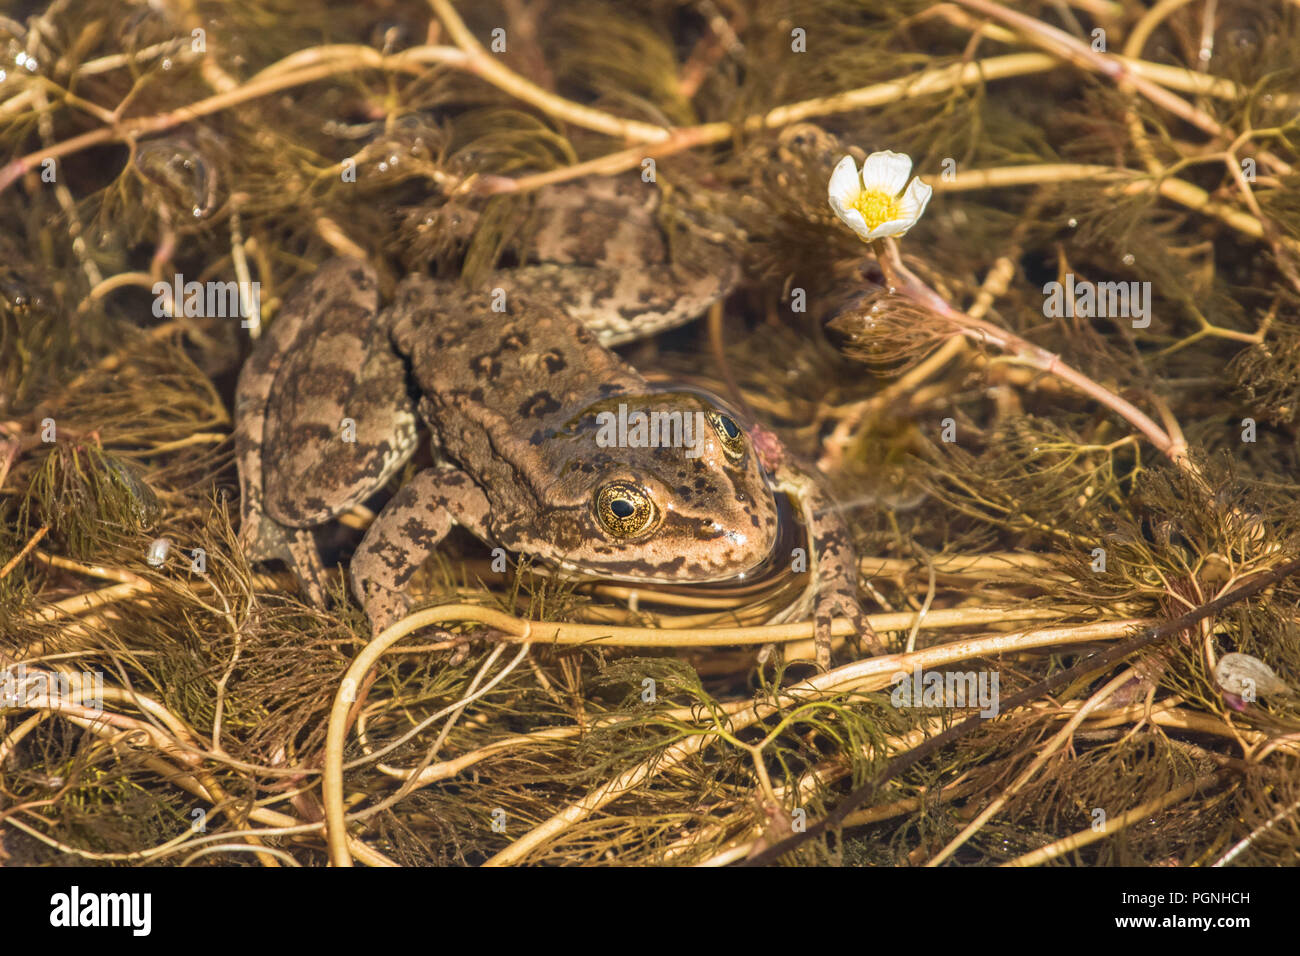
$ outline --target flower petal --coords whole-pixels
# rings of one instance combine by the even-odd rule
[[[915,224],[916,219],[912,217],[893,219],[876,227],[863,237],[868,240],[889,237],[901,237]]]
[[[848,205],[837,195],[831,194],[829,198],[829,203],[838,218],[846,222],[849,213],[857,210]]]
[[[841,159],[832,172],[829,183],[829,194],[833,208],[837,198],[843,207],[850,205],[861,189],[861,183],[856,164],[852,156],[847,155]],[[839,214],[839,208],[835,210]]]
[[[916,177],[909,185],[905,193],[900,200],[900,210],[903,216],[911,218],[913,222],[921,217],[933,193],[933,188]]]
[[[870,232],[864,217],[861,212],[854,208],[848,208],[845,213],[840,214],[840,218],[856,233],[865,240],[870,238]]]
[[[878,190],[890,196],[898,196],[907,184],[912,167],[912,159],[905,154],[887,150],[873,153],[869,155],[863,165],[861,174],[863,190]]]

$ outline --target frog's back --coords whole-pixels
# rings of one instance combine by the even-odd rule
[[[617,356],[600,345],[595,335],[556,306],[547,292],[511,292],[504,300],[505,311],[493,311],[494,291],[467,291],[457,283],[420,277],[408,278],[398,289],[390,313],[393,342],[415,372],[420,393],[453,416],[458,408],[488,408],[521,424],[547,417],[566,408],[587,404],[595,397],[644,388],[644,380]]]

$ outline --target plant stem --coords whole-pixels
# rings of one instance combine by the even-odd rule
[[[1163,454],[1186,473],[1199,480],[1200,474],[1188,457],[1185,443],[1173,437],[1153,420],[1131,403],[1062,361],[1059,356],[985,320],[976,318],[954,307],[903,265],[896,242],[891,238],[873,241],[873,249],[891,287],[902,293],[948,322],[961,334],[976,343],[991,345],[1010,355],[1016,362],[1038,369],[1059,379],[1113,411],[1134,426]]]

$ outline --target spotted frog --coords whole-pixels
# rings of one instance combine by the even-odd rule
[[[537,258],[492,275],[481,290],[419,274],[403,279],[384,308],[376,271],[360,260],[332,259],[291,299],[249,358],[238,382],[236,446],[241,482],[244,548],[252,559],[282,559],[294,569],[312,601],[324,603],[324,573],[312,530],[368,498],[395,475],[416,449],[420,421],[430,430],[437,463],[406,482],[373,521],[350,562],[351,587],[377,631],[406,614],[408,581],[455,523],[490,544],[581,575],[649,584],[741,581],[767,563],[778,539],[778,491],[794,492],[811,532],[811,585],[806,593],[817,623],[819,661],[828,664],[831,619],[846,614],[875,645],[858,603],[855,555],[842,520],[811,477],[794,466],[775,435],[758,426],[743,427],[736,415],[707,393],[654,387],[608,347],[692,319],[731,287],[734,270],[707,234],[692,231],[672,244],[659,226],[656,187],[602,182],[553,188],[538,200]]]

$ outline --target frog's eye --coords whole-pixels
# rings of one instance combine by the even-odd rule
[[[711,411],[706,414],[720,441],[727,458],[734,462],[742,458],[745,450],[744,433],[736,422],[728,415],[715,411]]]
[[[649,496],[637,486],[628,482],[616,481],[602,487],[597,493],[595,500],[595,511],[601,526],[612,535],[619,538],[632,538],[644,533],[654,525],[658,517],[658,510]]]

